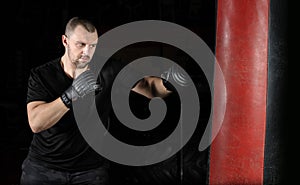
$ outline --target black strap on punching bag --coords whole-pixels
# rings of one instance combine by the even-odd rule
[[[292,127],[291,123],[287,119],[287,86],[288,76],[287,37],[287,1],[277,0],[270,0],[269,19],[268,49],[268,78],[267,97],[266,130],[264,164],[264,185],[273,184],[286,184],[286,175],[287,171],[285,157],[286,159],[287,140],[285,136],[287,127]]]

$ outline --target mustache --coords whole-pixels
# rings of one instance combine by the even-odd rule
[[[82,59],[90,59],[90,56],[88,55],[83,55],[79,57]]]

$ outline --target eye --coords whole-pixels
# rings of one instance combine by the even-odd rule
[[[92,44],[91,43],[90,48],[95,48],[96,46],[96,44]]]
[[[76,43],[76,46],[82,48],[80,47],[85,47],[85,44],[83,43]]]

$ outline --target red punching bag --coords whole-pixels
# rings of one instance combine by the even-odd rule
[[[240,184],[263,184],[264,151],[266,116],[267,65],[268,37],[268,18],[269,0],[219,0],[217,7],[216,58],[222,70],[226,84],[227,94],[227,101],[225,114],[221,129],[211,145],[209,183],[210,185],[221,184]]]

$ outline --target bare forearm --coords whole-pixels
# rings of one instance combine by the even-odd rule
[[[58,98],[52,102],[48,103],[43,102],[39,101],[29,103],[27,106],[28,116],[28,120],[31,128],[34,133],[40,132],[49,128],[56,124],[69,109],[63,103],[60,98]]]

